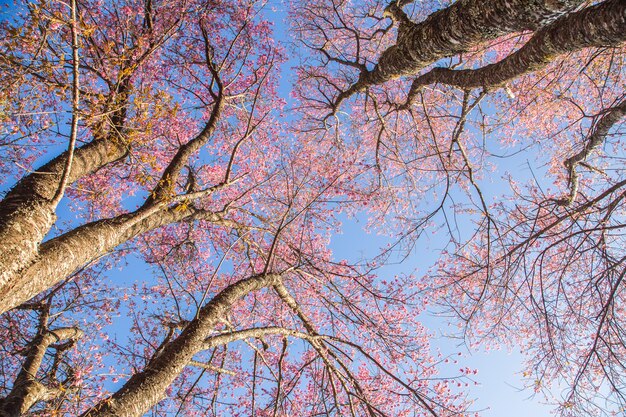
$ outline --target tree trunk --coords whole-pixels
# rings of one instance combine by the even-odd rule
[[[176,206],[170,210],[163,206],[155,206],[113,218],[96,221],[79,227],[69,232],[42,244],[38,255],[32,263],[17,274],[9,276],[10,281],[0,292],[0,314],[14,308],[66,278],[80,268],[108,253],[116,247],[141,234],[159,227],[186,219],[192,220],[198,218],[219,223],[223,220],[219,215],[209,212],[199,212],[190,207],[184,208]]]
[[[36,171],[23,178],[6,196],[0,203],[0,289],[6,285],[10,276],[28,264],[35,257],[39,245],[56,221],[55,206],[52,201],[59,184],[67,158],[67,151]],[[97,140],[79,148],[75,152],[68,182],[69,184],[107,164],[123,157],[126,153],[126,147],[106,140]]]
[[[151,359],[143,371],[132,376],[121,389],[110,397],[102,401],[84,413],[81,417],[140,417],[163,398],[165,391],[182,371],[191,362],[194,355],[206,348],[205,341],[219,320],[236,301],[257,290],[274,285],[280,282],[281,276],[277,274],[261,274],[241,280],[227,287],[212,299],[207,305],[202,308],[196,318],[188,324],[178,337],[163,347],[159,354]]]

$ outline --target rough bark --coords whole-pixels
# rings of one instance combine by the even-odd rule
[[[452,70],[445,68],[436,68],[417,78],[413,83],[406,103],[411,102],[417,93],[423,86],[434,83],[441,83],[467,89],[478,87],[488,88],[497,86],[527,73],[539,70],[554,60],[557,56],[577,51],[587,47],[617,46],[626,40],[626,2],[619,0],[610,0],[562,17],[536,32],[524,46],[501,61],[478,69]]]
[[[35,256],[39,244],[44,238],[56,220],[55,207],[52,201],[59,184],[66,163],[68,152],[64,152],[36,171],[23,178],[7,195],[0,203],[0,289],[4,286],[10,276],[24,266]],[[117,142],[113,142],[106,140],[97,140],[80,148],[75,151],[68,183],[71,183],[84,176],[96,171],[100,167],[124,157],[126,153],[126,147]]]
[[[178,206],[169,209],[159,205],[113,218],[96,221],[79,227],[67,233],[43,243],[34,262],[19,273],[11,277],[10,284],[5,286],[0,293],[0,314],[18,306],[46,289],[51,287],[64,279],[80,268],[105,255],[116,247],[141,234],[165,225],[185,220],[196,220],[200,219],[232,226],[233,224],[225,220],[217,213],[198,211],[192,207]]]
[[[21,369],[16,378],[11,391],[8,396],[0,401],[0,417],[19,417],[25,413],[38,402],[52,398],[60,392],[56,387],[48,387],[37,380],[37,374],[40,368],[45,354],[48,348],[53,344],[65,340],[76,340],[82,337],[83,334],[81,330],[74,328],[61,328],[53,330],[44,330],[32,341],[24,362]]]
[[[202,308],[195,319],[188,324],[179,336],[166,345],[157,356],[151,359],[143,371],[132,376],[121,389],[111,396],[84,413],[81,417],[126,417],[141,416],[162,399],[167,388],[191,361],[194,355],[206,348],[206,339],[220,319],[228,310],[234,302],[254,291],[277,284],[281,280],[281,276],[277,274],[260,274],[241,280],[227,287]]]
[[[482,0],[459,0],[447,8],[435,12],[422,22],[414,23],[406,19],[400,19],[397,43],[385,50],[372,70],[361,72],[359,80],[339,95],[335,104],[337,106],[345,99],[369,86],[381,84],[392,79],[404,76],[415,75],[428,65],[440,59],[462,53],[482,43],[508,34],[529,30],[535,31],[580,5],[583,0],[494,0],[486,2]],[[396,10],[392,15],[401,15],[401,11]]]
[[[54,198],[62,181],[69,185],[81,178],[95,172],[99,169],[126,156],[128,152],[128,146],[123,137],[123,127],[126,117],[126,107],[130,88],[128,80],[122,80],[116,91],[111,94],[110,99],[103,112],[111,108],[110,128],[105,130],[104,125],[98,127],[93,141],[73,151],[71,166],[63,180],[64,173],[68,165],[69,151],[65,151],[35,171],[25,176],[11,189],[0,203],[0,293],[13,276],[30,263],[37,254],[39,245],[48,233],[56,220],[55,210],[58,203]]]

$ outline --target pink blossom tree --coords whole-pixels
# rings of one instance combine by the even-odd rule
[[[459,317],[470,342],[518,340],[528,351],[528,371],[540,391],[555,379],[568,387],[559,405],[562,414],[609,413],[622,407],[624,348],[622,303],[624,198],[622,119],[626,111],[623,81],[626,7],[622,0],[607,0],[591,6],[583,1],[461,0],[443,6],[438,2],[317,0],[290,4],[293,33],[305,49],[293,89],[298,111],[286,118],[276,88],[285,54],[273,36],[263,3],[252,0],[71,0],[67,2],[30,2],[1,23],[0,57],[2,122],[0,168],[8,190],[0,203],[0,308],[5,349],[0,410],[6,415],[138,416],[143,415],[365,415],[369,416],[462,415],[469,409],[463,395],[435,373],[440,357],[429,352],[429,334],[417,318],[426,303],[439,302]],[[449,242],[437,268],[425,278],[377,278],[373,261],[357,265],[335,259],[329,248],[329,237],[340,230],[339,216],[366,208],[374,224],[382,224],[412,248],[426,230],[447,233]],[[511,172],[503,188],[485,186],[490,176],[502,174],[501,154],[525,152],[538,160],[542,178]],[[151,276],[133,287],[105,277],[107,268],[120,267],[135,256],[151,266]],[[128,316],[128,342],[107,336],[107,316]],[[120,386],[102,374],[113,360]],[[80,345],[94,347],[91,355],[80,352]]]
[[[275,94],[277,70],[283,55],[271,38],[271,29],[257,2],[145,1],[45,3],[26,5],[16,17],[3,23],[3,95],[7,121],[5,170],[19,179],[1,201],[2,273],[0,296],[10,355],[3,364],[2,415],[164,415],[174,413],[189,415],[405,415],[457,414],[467,407],[462,395],[450,391],[449,380],[435,378],[437,358],[428,348],[427,332],[416,317],[422,306],[410,300],[418,281],[391,279],[381,283],[369,268],[335,260],[328,248],[329,235],[338,229],[337,215],[347,207],[367,200],[369,191],[352,182],[359,175],[358,155],[320,147],[314,136],[291,137],[280,125],[281,102]],[[128,288],[92,276],[103,269],[117,267],[134,255],[155,267],[144,285]],[[107,316],[128,315],[130,344],[107,336]],[[68,149],[55,156],[42,153],[41,144]],[[105,373],[113,360],[115,379],[124,381],[120,388]],[[51,160],[33,169],[39,156]],[[63,361],[65,379],[55,363]]]
[[[447,232],[450,240],[437,266],[424,279],[433,290],[430,296],[461,321],[464,336],[476,347],[483,342],[519,343],[528,355],[526,374],[535,390],[548,392],[553,381],[564,390],[556,399],[562,415],[609,414],[623,410],[624,354],[622,308],[624,264],[624,170],[623,119],[626,114],[624,79],[625,4],[621,1],[606,1],[591,5],[581,2],[457,1],[444,8],[437,2],[350,2],[332,0],[300,3],[293,8],[297,38],[310,52],[306,66],[300,69],[298,89],[307,130],[316,130],[320,136],[369,149],[370,185],[380,197],[372,206],[376,218],[389,218],[401,241],[412,247],[428,225],[436,228],[439,237]]]

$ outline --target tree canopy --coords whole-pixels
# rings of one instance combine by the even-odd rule
[[[439,374],[446,356],[433,350],[420,314],[427,310],[448,314],[470,347],[494,343],[521,347],[527,359],[525,375],[562,416],[615,415],[626,408],[625,222],[626,2],[567,0],[464,0],[450,1],[306,0],[277,6],[256,0],[39,0],[8,7],[0,23],[0,171],[3,175],[0,230],[0,416],[395,416],[471,416],[476,412],[464,389],[475,371],[462,363],[457,375]],[[368,231],[384,234],[390,242],[373,257],[341,259],[333,254],[331,241],[349,218],[368,219]],[[390,276],[379,268],[399,257],[418,257],[431,250],[439,259],[427,272]],[[273,29],[284,20],[289,26],[289,40]],[[428,239],[443,241],[435,252]],[[149,268],[138,274],[137,262]]]

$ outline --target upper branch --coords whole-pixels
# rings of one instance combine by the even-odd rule
[[[527,73],[539,70],[549,64],[558,56],[588,47],[616,46],[626,40],[626,3],[619,0],[610,0],[562,17],[536,32],[524,46],[499,62],[478,69],[454,70],[443,68],[435,68],[414,80],[410,89],[406,102],[402,107],[410,105],[423,86],[435,83],[441,83],[467,89],[478,87],[488,88],[498,86]]]
[[[161,201],[172,195],[174,188],[183,168],[186,164],[189,158],[203,147],[212,136],[216,129],[224,106],[224,88],[219,74],[217,65],[213,61],[213,54],[206,29],[201,26],[201,29],[204,40],[204,46],[206,62],[207,67],[217,87],[217,92],[210,91],[215,101],[209,119],[202,130],[197,136],[187,143],[181,146],[176,154],[172,159],[163,174],[159,183],[143,206],[151,205],[156,201]]]
[[[333,106],[335,112],[342,101],[372,85],[378,85],[395,78],[416,74],[426,66],[440,59],[462,53],[483,42],[495,39],[506,34],[538,29],[577,7],[583,1],[577,0],[549,1],[545,0],[497,0],[486,2],[479,0],[459,0],[450,6],[434,13],[421,23],[414,23],[403,17],[397,6],[391,6],[386,11],[401,22],[396,43],[384,51],[373,69],[361,72],[358,80],[338,95]]]

